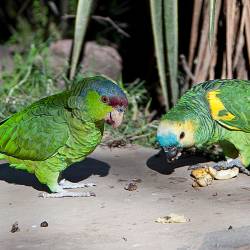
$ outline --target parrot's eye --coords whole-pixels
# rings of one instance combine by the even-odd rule
[[[101,99],[103,103],[108,103],[109,99],[107,96],[102,96]]]
[[[183,132],[181,132],[180,137],[180,139],[183,139],[185,137],[185,133]]]

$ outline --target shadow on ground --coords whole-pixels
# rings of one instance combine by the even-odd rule
[[[62,177],[70,181],[74,182],[78,182],[88,178],[92,175],[98,175],[101,177],[107,176],[111,167],[106,163],[92,158],[88,158],[83,161],[72,165],[63,172]],[[25,171],[19,170],[9,167],[9,163],[0,164],[0,181],[3,181],[20,185],[31,186],[37,190],[42,191],[49,191],[47,187],[38,181],[34,174],[31,174]]]
[[[249,236],[250,230],[250,226],[247,226],[238,228],[234,228],[230,226],[232,228],[227,230],[208,233],[205,238],[203,243],[199,249],[200,250],[220,249],[221,250],[249,250],[250,248],[250,241]]]
[[[185,166],[190,166],[195,164],[202,163],[210,161],[210,158],[198,155],[194,155],[186,154],[183,155],[177,160],[172,163],[168,163],[166,160],[164,153],[161,149],[156,155],[154,155],[147,160],[147,166],[151,169],[165,175],[169,175],[174,172],[174,169]]]

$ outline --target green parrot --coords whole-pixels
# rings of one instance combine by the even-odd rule
[[[226,161],[210,164],[217,169],[225,169],[237,166],[242,172],[250,176],[250,172],[247,168],[250,164],[250,81],[242,80],[226,79],[224,80],[214,80],[208,81],[198,84],[193,87],[182,96],[179,101],[167,114],[163,116],[160,122],[157,133],[157,140],[165,152],[167,159],[171,162],[180,156],[182,149],[194,146],[198,147],[209,145],[216,143],[220,144],[226,156],[231,157]],[[190,168],[193,169],[200,167],[202,165],[196,165]]]
[[[96,77],[82,78],[75,81],[70,90],[44,98],[32,104],[21,111],[0,122],[0,148],[1,158],[7,160],[12,167],[33,173],[41,183],[46,184],[52,193],[42,193],[42,197],[85,197],[95,195],[91,192],[70,192],[65,189],[93,186],[95,184],[87,184],[73,183],[63,180],[58,183],[60,177],[60,173],[73,163],[81,161],[93,151],[101,141],[103,134],[105,121],[116,129],[122,122],[124,112],[128,105],[128,101],[125,94],[118,85],[102,76],[94,76]]]

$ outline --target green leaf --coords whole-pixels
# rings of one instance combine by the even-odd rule
[[[76,18],[75,22],[74,43],[73,47],[72,60],[71,68],[70,73],[70,79],[71,79],[75,76],[77,64],[79,59],[80,54],[84,38],[87,28],[92,6],[93,6],[93,0],[79,0],[78,2]]]
[[[155,49],[156,53],[156,57],[161,86],[163,94],[164,102],[166,110],[168,110],[169,106],[168,93],[166,75],[166,70],[164,45],[163,26],[163,1],[161,0],[150,0],[151,15],[153,32]]]
[[[175,104],[178,98],[178,85],[177,81],[178,67],[178,1],[174,0],[164,0],[164,20],[165,24],[166,46],[167,59],[169,75],[170,85],[172,100],[171,99],[172,104]]]

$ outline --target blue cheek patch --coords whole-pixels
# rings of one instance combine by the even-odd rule
[[[178,145],[178,143],[177,138],[175,134],[170,134],[170,133],[167,135],[157,135],[157,140],[161,146],[174,146]]]

